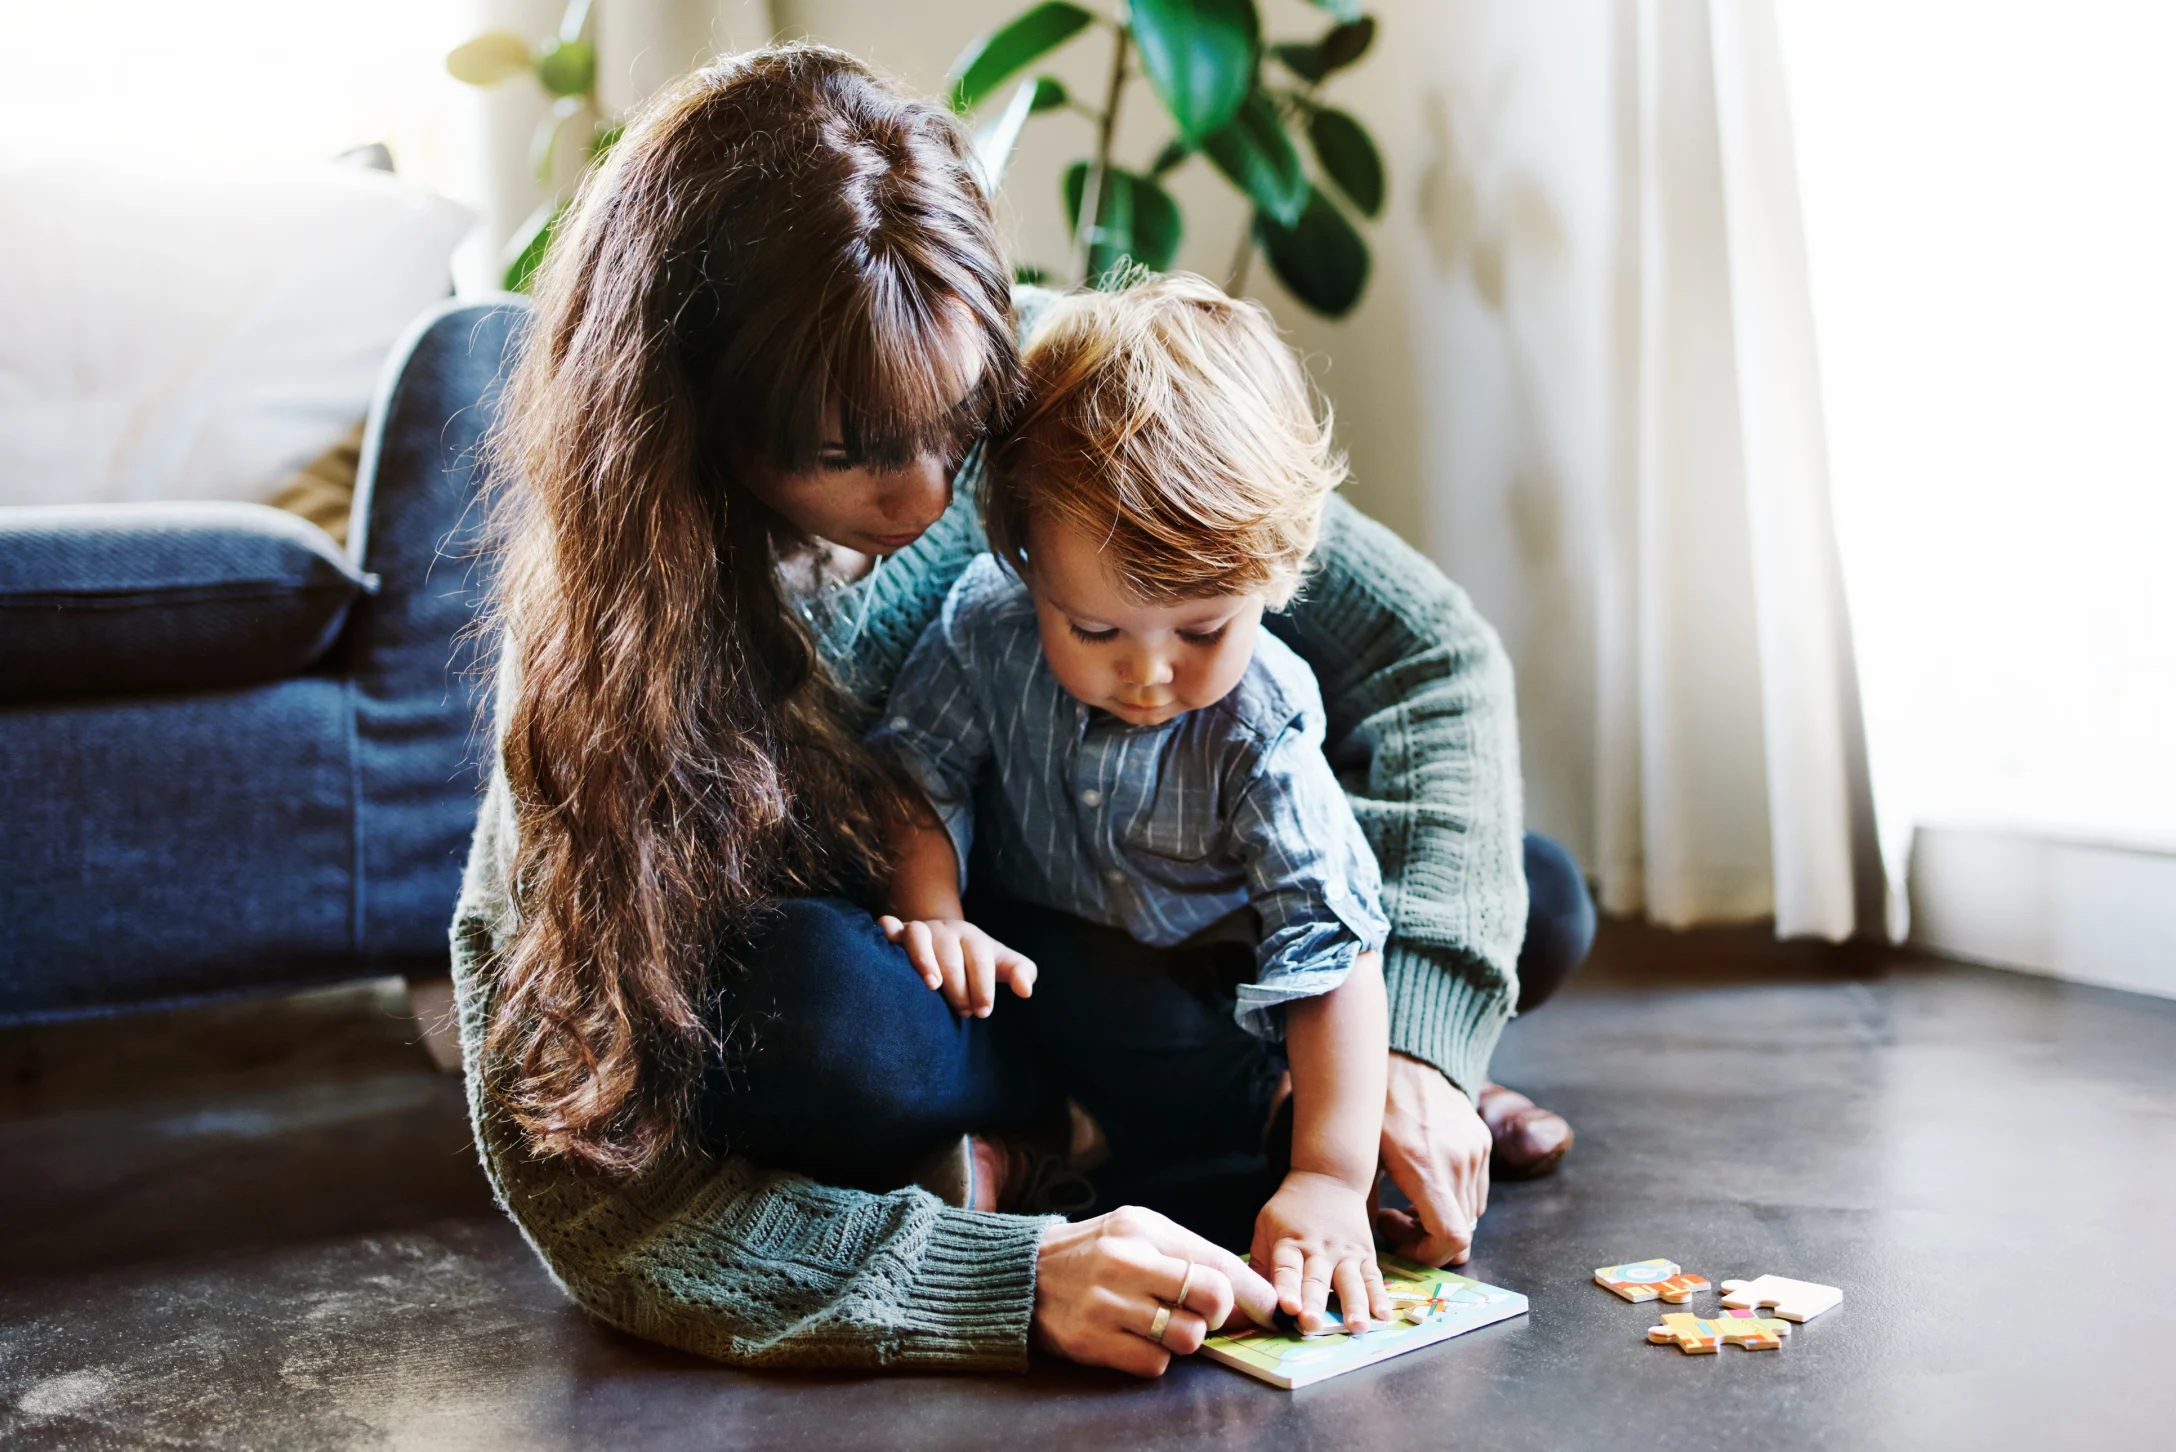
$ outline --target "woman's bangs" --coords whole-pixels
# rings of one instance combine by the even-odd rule
[[[846,332],[831,360],[829,395],[837,401],[841,441],[851,461],[880,468],[901,466],[922,455],[935,455],[956,466],[990,426],[1010,363],[1004,331],[993,341],[989,325],[972,311],[955,307],[951,327],[922,308],[867,309]]]

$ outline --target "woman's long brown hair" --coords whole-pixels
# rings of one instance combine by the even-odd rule
[[[777,583],[780,553],[809,543],[738,483],[750,465],[794,473],[815,466],[830,406],[851,455],[882,466],[936,451],[957,463],[1016,372],[1008,282],[987,200],[971,174],[965,135],[944,110],[899,95],[842,52],[801,44],[730,58],[699,72],[647,109],[585,186],[540,275],[534,327],[509,387],[496,458],[506,552],[499,610],[519,675],[501,749],[520,828],[513,883],[518,916],[482,1047],[485,1079],[535,1151],[608,1173],[637,1171],[687,1132],[694,1094],[719,1045],[715,992],[734,943],[775,899],[881,877],[883,825],[902,798],[857,745],[847,704]]]

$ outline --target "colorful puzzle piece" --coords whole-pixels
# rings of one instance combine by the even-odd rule
[[[1675,1262],[1658,1258],[1595,1269],[1595,1282],[1634,1304],[1658,1298],[1672,1304],[1684,1304],[1692,1293],[1709,1289],[1711,1283],[1700,1275],[1683,1273]]]
[[[1721,1303],[1724,1307],[1755,1310],[1772,1305],[1775,1315],[1789,1321],[1803,1323],[1840,1304],[1844,1294],[1840,1288],[1772,1275],[1764,1275],[1752,1280],[1727,1280],[1723,1282]]]
[[[1651,1328],[1647,1334],[1650,1342],[1661,1344],[1675,1343],[1685,1354],[1716,1353],[1723,1342],[1734,1342],[1747,1350],[1777,1349],[1791,1328],[1788,1322],[1761,1317],[1749,1310],[1726,1310],[1712,1318],[1686,1313],[1665,1314],[1662,1325]]]

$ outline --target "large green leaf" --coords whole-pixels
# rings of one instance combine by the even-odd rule
[[[1060,108],[1068,104],[1069,95],[1063,83],[1051,76],[1041,76],[1036,79],[1030,108],[1035,114]]]
[[[1289,70],[1311,84],[1319,83],[1330,74],[1359,60],[1371,46],[1376,30],[1374,17],[1362,16],[1357,19],[1334,27],[1314,43],[1281,43],[1271,47],[1271,53]]]
[[[541,264],[569,204],[562,202],[557,204],[546,203],[531,214],[507,245],[507,252],[511,254],[503,279],[505,290],[526,293],[535,272]]]
[[[949,102],[954,111],[968,111],[1009,76],[1090,25],[1094,16],[1087,10],[1066,0],[1044,0],[1000,27],[973,40],[952,66]]]
[[[1308,188],[1299,157],[1272,102],[1259,91],[1254,91],[1228,125],[1202,140],[1201,148],[1211,161],[1263,211],[1288,227],[1296,224],[1306,203]]]
[[[1368,132],[1351,116],[1334,108],[1315,108],[1309,117],[1308,131],[1316,156],[1327,176],[1362,213],[1372,218],[1379,214],[1384,197],[1384,173],[1381,158]]]
[[[1253,0],[1131,0],[1130,25],[1146,74],[1184,136],[1197,141],[1229,123],[1252,90],[1256,67],[1259,24]]]
[[[1295,226],[1287,227],[1260,210],[1253,219],[1253,234],[1281,282],[1302,304],[1329,317],[1340,317],[1352,308],[1363,292],[1371,265],[1368,246],[1332,201],[1323,193],[1310,186],[1306,204]]]
[[[1101,278],[1120,258],[1128,257],[1158,272],[1169,269],[1183,239],[1183,220],[1176,202],[1153,179],[1113,167],[1105,174],[1099,194],[1096,234],[1090,239],[1089,279]],[[1077,234],[1090,162],[1082,160],[1069,167],[1063,179],[1064,200],[1070,228]]]
[[[590,41],[577,39],[572,41],[549,40],[544,43],[536,65],[538,78],[552,95],[563,98],[587,95],[594,88],[597,71],[597,57],[594,45]]]

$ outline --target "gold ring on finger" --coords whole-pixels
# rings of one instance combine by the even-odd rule
[[[1152,1341],[1161,1344],[1171,1318],[1172,1310],[1171,1306],[1159,1304],[1147,1334]]]
[[[1188,1260],[1185,1273],[1177,1293],[1172,1299],[1174,1304],[1183,1305],[1186,1301],[1197,1267],[1195,1262]]]

